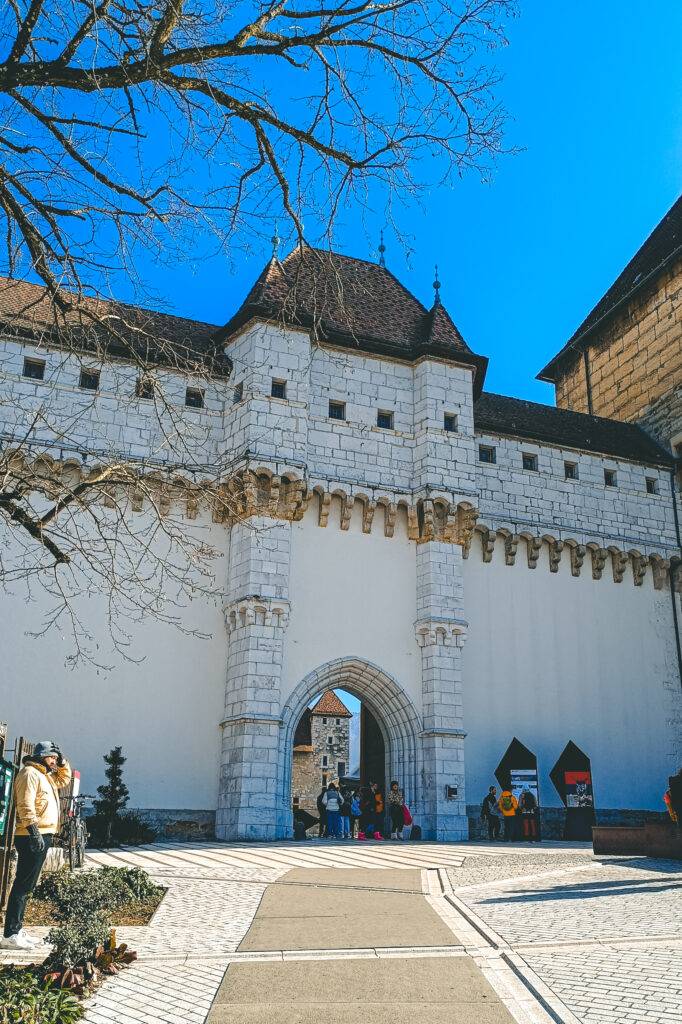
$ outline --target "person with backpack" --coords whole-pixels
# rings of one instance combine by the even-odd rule
[[[481,810],[481,819],[487,823],[489,841],[494,841],[499,839],[501,830],[500,811],[498,804],[497,791],[495,786],[490,786],[488,794],[483,799]]]
[[[342,838],[347,839],[351,838],[351,795],[349,789],[345,788],[342,791],[342,803],[340,811],[341,819],[341,832]]]
[[[391,839],[396,840],[402,840],[405,821],[404,802],[404,795],[397,781],[393,780],[390,785],[390,789],[388,795],[388,806],[391,823]]]
[[[341,808],[343,804],[343,800],[341,795],[334,784],[330,783],[323,798],[323,802],[326,810],[327,820],[327,837],[336,838],[341,838]]]
[[[518,801],[509,788],[504,788],[498,802],[498,806],[503,818],[504,826],[504,842],[513,841],[516,837],[516,816],[518,808]]]
[[[519,802],[519,808],[523,833],[523,838],[530,842],[538,841],[537,801],[532,792],[528,789],[524,789],[521,794]]]
[[[363,786],[360,791],[359,801],[360,807],[360,817],[359,828],[357,839],[363,841],[369,838],[378,838],[375,829],[376,806],[373,790],[368,786]]]
[[[351,800],[351,811],[350,815],[351,835],[352,838],[356,838],[358,833],[359,825],[358,825],[361,813],[359,791],[357,789],[353,794]]]

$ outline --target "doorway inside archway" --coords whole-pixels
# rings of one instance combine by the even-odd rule
[[[364,701],[347,690],[336,688],[323,690],[311,700],[299,720],[294,735],[292,748],[291,799],[295,818],[300,818],[313,834],[319,823],[318,797],[332,783],[353,794],[360,786],[375,782],[385,794],[387,763],[386,741],[379,722]]]

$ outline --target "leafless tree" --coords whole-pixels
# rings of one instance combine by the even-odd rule
[[[5,269],[11,278],[29,274],[41,282],[42,292],[22,296],[3,317],[4,332],[36,341],[47,346],[68,358],[85,354],[98,366],[116,357],[148,383],[158,425],[158,450],[136,459],[107,435],[98,451],[83,442],[82,422],[92,423],[92,405],[82,402],[68,412],[47,394],[18,412],[11,388],[4,390],[0,460],[0,519],[20,546],[1,558],[3,582],[47,578],[62,615],[74,593],[86,594],[93,588],[112,595],[133,614],[166,614],[179,593],[210,587],[215,552],[168,515],[168,497],[189,479],[217,485],[227,466],[202,467],[202,431],[190,432],[156,382],[160,369],[188,374],[199,388],[228,379],[229,365],[206,331],[168,329],[169,320],[109,300],[123,274],[143,292],[146,261],[176,258],[201,236],[211,235],[232,251],[271,233],[278,214],[289,237],[332,237],[339,211],[350,204],[420,192],[470,169],[484,174],[503,147],[504,112],[493,96],[497,78],[488,53],[505,42],[504,24],[516,9],[512,0],[8,0],[0,14],[0,207]],[[130,523],[129,507],[143,489],[152,520],[142,532]],[[163,535],[152,570],[148,568],[150,530]]]

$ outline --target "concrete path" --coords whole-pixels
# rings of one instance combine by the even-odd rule
[[[424,897],[420,870],[385,870],[377,880],[377,872],[359,869],[295,870],[287,873],[266,891],[249,932],[238,948],[240,952],[307,951],[307,959],[288,962],[235,963],[229,966],[208,1018],[208,1024],[305,1024],[324,1018],[330,1024],[348,1024],[370,1020],[379,1024],[394,1024],[396,1019],[426,1024],[467,1024],[474,1019],[480,1024],[512,1024],[512,1017],[450,929]],[[394,957],[376,957],[376,951],[390,949]]]

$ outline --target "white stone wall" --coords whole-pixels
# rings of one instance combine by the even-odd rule
[[[676,547],[673,512],[668,472],[628,461],[491,434],[476,433],[476,459],[479,445],[493,446],[497,450],[494,466],[477,460],[476,469],[480,513],[479,522],[497,526],[508,525],[517,533],[528,527],[538,534],[548,533],[562,539],[571,538],[580,543],[602,539],[602,547],[614,543],[625,549],[639,548],[644,552],[668,552]],[[539,471],[523,470],[522,457],[524,453],[537,455]],[[565,480],[564,462],[576,463],[578,467],[578,480]],[[604,469],[613,469],[617,475],[617,487],[605,486]],[[658,494],[647,494],[645,477],[654,477],[658,483]]]
[[[494,779],[494,771],[514,735],[538,756],[542,802],[549,807],[561,805],[548,774],[568,741],[573,740],[592,760],[596,807],[663,810],[662,797],[668,778],[682,763],[682,694],[676,657],[670,590],[656,591],[649,576],[640,587],[614,583],[609,573],[596,582],[589,571],[573,578],[566,563],[550,574],[545,549],[535,570],[529,569],[524,558],[507,567],[500,541],[489,565],[473,555],[464,564],[464,586],[469,635],[463,654],[465,745],[468,804],[480,803]]]

